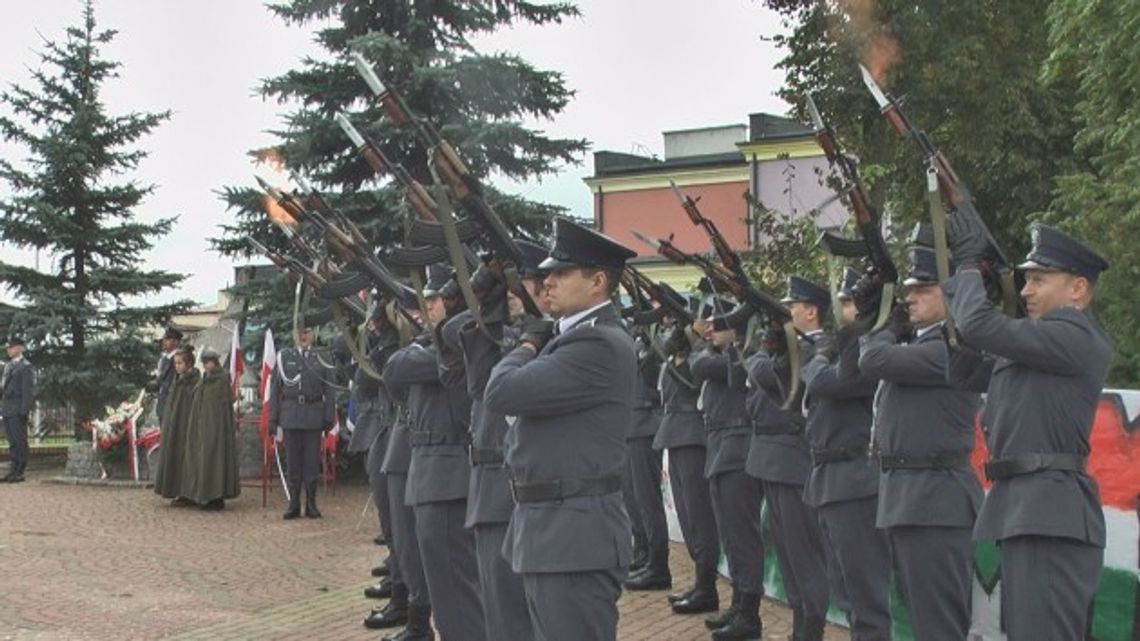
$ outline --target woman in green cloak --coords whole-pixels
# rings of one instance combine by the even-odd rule
[[[185,451],[184,464],[187,472],[188,488],[186,496],[205,510],[224,510],[225,500],[237,497],[240,493],[232,392],[228,373],[221,368],[218,353],[206,349],[200,356],[204,372],[194,391],[187,433],[188,446]]]
[[[185,497],[188,489],[183,462],[187,446],[187,430],[194,392],[200,378],[200,372],[193,367],[194,357],[191,348],[177,351],[173,358],[173,365],[175,372],[175,381],[166,402],[163,415],[162,436],[158,463],[155,478],[154,492],[165,498],[174,499],[174,505],[186,505],[190,503]]]

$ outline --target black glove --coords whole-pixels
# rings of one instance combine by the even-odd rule
[[[889,318],[887,329],[899,340],[909,339],[913,331],[913,327],[910,322],[909,317],[908,308],[906,304],[898,304],[893,309]]]
[[[761,346],[769,355],[774,356],[787,352],[787,345],[786,336],[782,327],[771,327],[766,330],[761,339]]]
[[[667,356],[673,356],[687,354],[691,351],[691,345],[685,331],[684,327],[677,326],[671,333],[665,343],[663,348]]]
[[[814,338],[813,347],[815,356],[823,356],[828,362],[832,361],[834,357],[838,352],[838,347],[836,343],[831,337],[824,334],[819,334]]]
[[[882,290],[882,285],[876,277],[866,273],[852,286],[851,293],[856,306],[856,318],[873,318],[878,312]]]
[[[522,328],[522,334],[519,341],[521,343],[529,343],[534,347],[536,352],[541,352],[546,343],[552,338],[555,326],[555,321],[550,319],[540,318],[528,317],[523,321]]]
[[[972,268],[977,269],[990,257],[991,251],[988,240],[989,234],[983,222],[973,207],[964,203],[954,214],[948,216],[947,227],[947,233],[949,248],[959,271]]]

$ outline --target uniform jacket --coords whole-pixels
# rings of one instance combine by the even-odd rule
[[[348,446],[349,453],[367,451],[375,440],[389,429],[395,418],[395,409],[391,397],[380,380],[373,377],[361,367],[357,367],[353,377],[352,393],[356,403],[357,417]],[[365,350],[371,366],[374,371],[382,374],[387,361],[399,346],[397,332],[393,331],[380,333],[374,332],[369,335]]]
[[[1037,320],[1007,318],[987,304],[981,277],[973,271],[957,275],[944,285],[950,311],[964,339],[971,345],[995,356],[983,417],[990,455],[994,459],[1031,453],[1068,453],[1089,455],[1089,437],[1097,404],[1108,370],[1112,349],[1108,340],[1090,314],[1071,308],[1054,309]],[[1048,470],[996,481],[986,498],[975,528],[976,539],[999,540],[1023,534],[1070,538],[1101,547],[1105,546],[1105,524],[1096,482],[1088,474]]]
[[[874,425],[874,447],[879,453],[891,455],[948,452],[968,453],[973,450],[975,417],[979,402],[979,394],[949,386],[946,379],[947,351],[939,330],[931,329],[909,344],[896,344],[896,337],[890,331],[881,331],[861,338],[859,366],[863,374],[881,379],[876,402]],[[909,526],[973,526],[982,497],[982,491],[973,468],[967,465],[953,469],[910,470],[898,469],[881,471],[877,523],[878,527]]]
[[[164,353],[160,357],[158,364],[156,377],[154,382],[157,386],[156,403],[155,407],[161,423],[161,420],[166,410],[167,401],[176,379],[176,373],[173,366],[173,353],[169,354]]]
[[[863,453],[860,459],[813,464],[804,489],[804,496],[806,504],[817,507],[832,503],[875,496],[878,490],[878,470],[868,456],[873,400],[879,379],[858,372],[859,345],[855,337],[841,341],[838,357],[830,361],[821,354],[814,355],[803,368],[802,380],[805,387],[805,406],[808,412],[804,435],[812,451],[841,450],[851,448]],[[853,377],[843,377],[844,370],[855,372]]]
[[[449,360],[447,372],[441,366],[439,348],[434,342],[425,345],[415,341],[391,355],[383,374],[383,382],[391,389],[406,388],[410,424],[411,454],[405,503],[414,505],[462,499],[466,497],[470,468],[466,453],[467,431],[470,419],[470,404],[466,397],[465,378],[460,359],[458,364]],[[448,337],[447,327],[454,319],[447,320],[440,334]],[[434,442],[418,442],[417,439],[429,439]]]
[[[516,326],[504,328],[501,324],[489,325],[485,332],[472,320],[463,325],[460,335],[466,369],[468,392],[472,402],[472,417],[471,432],[473,448],[504,451],[509,424],[506,415],[488,409],[484,401],[484,393],[493,368],[502,359],[504,350],[513,348],[520,332]],[[503,464],[483,463],[472,466],[469,485],[466,526],[509,522],[515,503],[511,497],[509,472]]]
[[[751,433],[749,421],[745,407],[746,385],[745,375],[740,363],[727,352],[718,350],[711,345],[690,357],[689,366],[694,381],[700,384],[699,406],[703,414],[706,433],[706,454],[705,477],[710,478],[719,474],[744,469],[748,451],[748,443]]]
[[[515,480],[521,482],[621,476],[627,460],[626,439],[637,381],[637,357],[633,343],[612,305],[603,306],[550,340],[536,357],[528,347],[520,346],[505,356],[493,369],[484,395],[489,410],[517,417],[507,449],[507,463]],[[566,572],[624,568],[631,561],[631,526],[620,491],[604,495],[572,497],[559,502],[519,503],[513,512],[503,550],[515,572]]]
[[[747,407],[755,429],[796,427],[800,433],[788,434],[753,434],[749,445],[746,470],[749,475],[767,482],[801,485],[806,484],[811,467],[810,452],[803,430],[806,424],[803,408],[802,383],[800,394],[784,409],[786,388],[789,377],[789,363],[786,356],[771,357],[762,351],[749,358],[747,362],[749,392]],[[801,358],[805,364],[812,359],[814,352],[811,341],[800,339]]]
[[[30,413],[33,406],[34,386],[34,371],[32,366],[25,357],[17,361],[11,361],[4,368],[10,367],[3,388],[0,392],[0,416],[26,416]]]
[[[647,336],[635,339],[635,345],[638,350],[638,375],[633,420],[630,426],[629,438],[653,438],[659,429],[662,415],[660,394],[657,385],[661,362],[657,349],[648,342],[652,337]]]
[[[335,374],[327,359],[327,354],[322,354],[318,349],[310,347],[303,358],[299,348],[289,347],[280,352],[272,377],[270,401],[270,425],[278,425],[284,430],[320,430],[332,427],[335,417],[335,393],[332,386]]]
[[[671,361],[663,364],[659,376],[659,386],[663,407],[661,424],[653,443],[655,450],[693,446],[706,447],[706,440],[703,415],[697,406],[701,385],[692,377],[689,364],[685,361],[678,365]]]
[[[411,456],[411,449],[409,433],[409,411],[398,401],[395,406],[395,417],[381,469],[383,474],[400,474],[407,475],[410,466]]]

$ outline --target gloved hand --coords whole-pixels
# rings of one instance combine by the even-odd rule
[[[691,349],[691,345],[685,331],[684,327],[679,326],[674,328],[665,343],[663,348],[667,356],[675,356],[689,353]]]
[[[966,269],[979,269],[985,261],[989,259],[992,252],[988,240],[988,232],[980,217],[971,205],[962,204],[957,211],[948,217],[947,226],[947,233],[949,249],[959,271]]]
[[[830,363],[838,352],[838,347],[836,342],[829,336],[825,334],[819,334],[814,339],[813,345],[815,355],[824,357]]]
[[[876,277],[866,273],[852,286],[851,293],[856,306],[856,317],[861,319],[875,316],[878,312],[882,290],[882,285]]]
[[[523,321],[522,328],[522,333],[519,343],[528,343],[532,345],[537,353],[541,351],[545,345],[553,336],[555,321],[550,319],[528,317]]]
[[[787,353],[787,343],[785,334],[782,327],[771,327],[766,330],[761,339],[761,346],[769,355],[774,356]]]
[[[888,320],[887,329],[899,340],[909,339],[913,332],[913,327],[909,320],[908,308],[906,304],[899,304],[894,307]]]

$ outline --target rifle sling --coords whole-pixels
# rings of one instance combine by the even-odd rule
[[[438,183],[432,186],[433,195],[438,205],[436,214],[444,234],[450,261],[456,273],[456,280],[469,311],[478,328],[491,340],[495,340],[488,331],[483,320],[478,300],[473,291],[470,283],[471,277],[463,246],[460,240],[453,213],[452,205],[445,186]]]
[[[789,389],[781,408],[787,410],[794,403],[799,394],[801,382],[801,369],[802,355],[796,329],[792,321],[788,319],[783,326],[788,352],[790,370],[789,375]]]
[[[381,375],[372,366],[370,360],[366,354],[363,345],[367,340],[367,334],[358,327],[354,336],[352,328],[338,302],[333,304],[333,318],[335,323],[345,340],[346,345],[359,366],[367,375],[376,380],[381,380]]]
[[[938,169],[932,162],[928,168],[927,175],[929,210],[934,241],[934,248],[937,274],[940,282],[946,282],[950,277],[946,211],[942,201],[938,186]],[[957,348],[959,340],[953,320],[948,314],[945,322],[947,342],[950,348]]]
[[[882,285],[880,295],[880,300],[877,321],[870,331],[875,332],[885,326],[890,317],[892,311],[894,300],[896,283],[892,282],[887,282]]]
[[[841,327],[843,323],[842,310],[838,297],[839,273],[839,261],[837,257],[828,250],[825,245],[826,262],[827,266],[829,290],[831,294],[831,306],[836,327]]]

